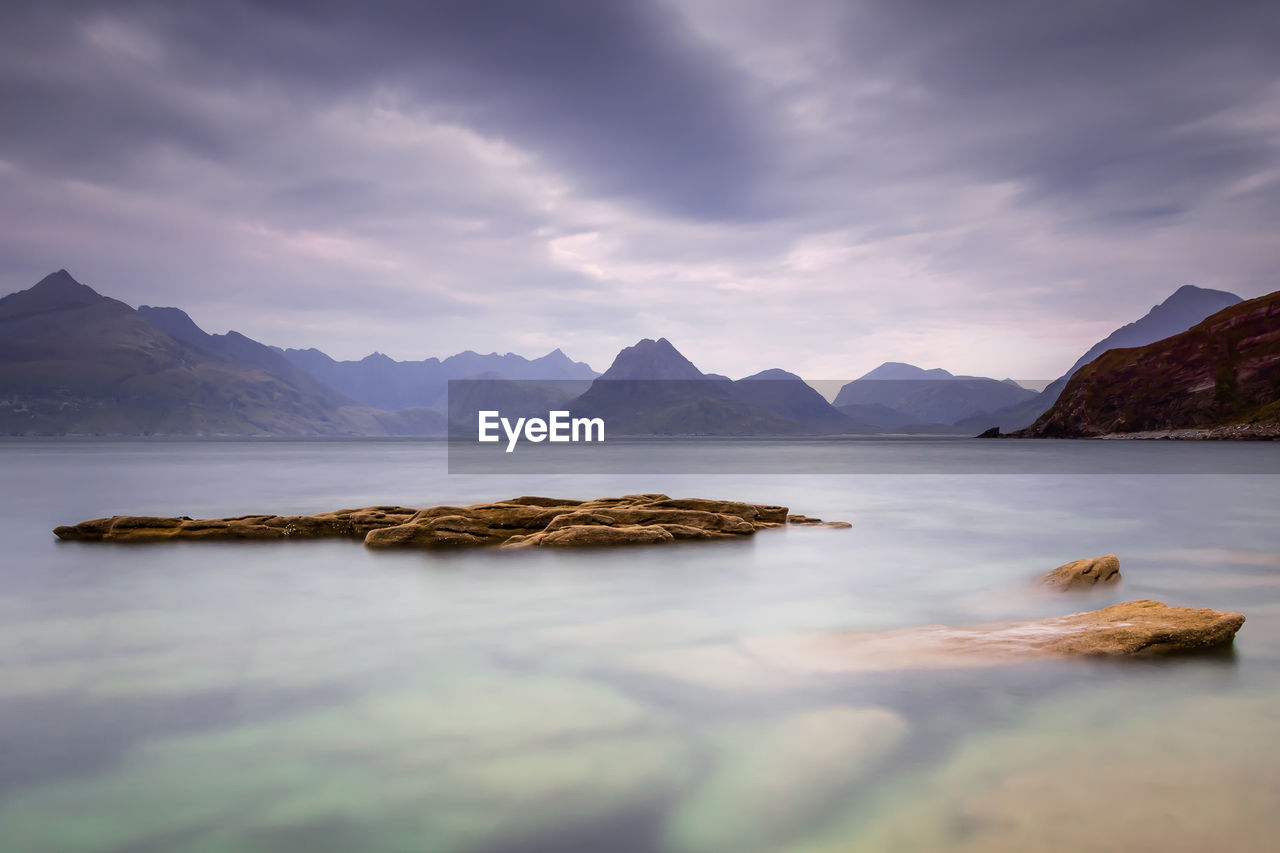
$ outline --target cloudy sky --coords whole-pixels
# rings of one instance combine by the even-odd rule
[[[1013,2],[761,0],[403,0],[399,2],[7,2],[0,20],[0,293],[23,289],[57,267],[130,304],[179,305],[209,332],[234,328],[269,344],[319,347],[343,359],[378,350],[403,360],[472,349],[538,355],[557,346],[603,370],[617,350],[641,337],[666,336],[701,367],[738,376],[778,365],[814,378],[855,376],[888,359],[982,375],[1050,378],[1061,373],[1091,344],[1187,282],[1253,296],[1280,289],[1280,15],[1273,2]]]

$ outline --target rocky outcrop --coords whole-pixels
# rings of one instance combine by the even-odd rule
[[[965,627],[926,626],[886,631],[844,632],[751,638],[734,643],[710,644],[641,656],[632,663],[644,672],[700,685],[734,689],[769,689],[795,686],[799,680],[810,676],[995,666],[1040,658],[1060,657],[1125,659],[1184,655],[1229,647],[1246,618],[1238,613],[1170,606],[1152,600],[1139,600],[1055,618]]]
[[[1110,584],[1118,582],[1121,577],[1118,557],[1112,553],[1098,557],[1076,560],[1058,567],[1043,576],[1040,581],[1045,586],[1062,591],[1089,588],[1099,584]]]
[[[787,518],[787,523],[796,525],[815,526],[820,526],[834,528],[851,528],[852,526],[849,522],[835,521],[828,522],[818,518],[814,518],[802,515],[789,515]]]
[[[1079,370],[1071,379],[1052,408],[1018,435],[1026,437],[1094,437],[1111,434],[1158,431],[1197,430],[1201,438],[1263,438],[1276,435],[1273,428],[1280,420],[1280,291],[1226,308],[1184,332],[1141,347],[1109,350]],[[1227,432],[1215,436],[1212,429],[1235,424],[1271,425],[1236,437]]]
[[[1043,654],[1077,657],[1152,657],[1193,653],[1220,648],[1230,644],[1245,621],[1243,614],[1203,608],[1172,607],[1152,600],[1140,600],[1115,605],[1095,611],[1074,614],[1037,623],[1049,632],[1029,647]]]
[[[420,510],[401,506],[380,506],[342,510],[310,516],[249,515],[216,519],[194,519],[184,517],[116,516],[55,528],[54,533],[62,540],[83,541],[144,542],[179,540],[268,540],[330,538],[356,538],[372,548],[446,548],[488,546],[519,547],[585,547],[733,538],[789,523],[787,507],[693,498],[673,499],[663,494],[640,494],[586,501],[530,496],[464,507],[440,506]],[[850,526],[796,515],[796,523]]]

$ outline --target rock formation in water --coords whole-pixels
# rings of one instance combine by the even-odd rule
[[[1058,567],[1041,577],[1041,583],[1049,587],[1063,591],[1087,588],[1100,584],[1109,584],[1118,582],[1121,577],[1118,557],[1112,553],[1098,557],[1076,560]]]
[[[1053,407],[1031,426],[1017,434],[1026,437],[1091,437],[1117,433],[1195,429],[1207,430],[1232,425],[1273,425],[1280,421],[1280,291],[1226,308],[1186,331],[1142,347],[1110,350],[1076,372]]]
[[[925,626],[883,631],[864,631],[754,637],[731,643],[715,643],[641,655],[631,661],[642,672],[704,686],[745,689],[793,688],[804,679],[817,676],[916,670],[933,670],[996,666],[1043,658],[1151,658],[1207,652],[1229,647],[1246,618],[1240,613],[1172,606],[1147,599],[1059,617],[968,627]]]
[[[115,516],[54,528],[59,539],[78,541],[146,542],[180,540],[273,540],[331,538],[357,538],[370,548],[545,547],[583,547],[734,538],[788,523],[837,527],[848,524],[796,516],[791,522],[786,507],[692,498],[674,499],[662,494],[642,494],[586,501],[526,496],[505,501],[461,507],[441,506],[421,510],[394,505],[341,510],[309,516],[252,515],[202,520],[181,517]]]

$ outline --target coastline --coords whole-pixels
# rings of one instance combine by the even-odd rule
[[[1266,441],[1280,439],[1280,422],[1225,425],[1209,428],[1189,428],[1143,431],[1127,433],[1110,433],[1096,437],[1103,440],[1245,440]]]
[[[1109,433],[1098,435],[1030,435],[1024,430],[1008,433],[999,432],[993,429],[972,437],[980,439],[1015,439],[1104,440],[1172,440],[1195,441],[1263,441],[1280,440],[1280,422],[1267,422],[1263,423],[1235,424],[1201,428],[1178,428]]]

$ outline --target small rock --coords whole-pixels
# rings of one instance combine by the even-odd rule
[[[1113,584],[1121,579],[1119,560],[1115,554],[1107,554],[1102,556],[1077,560],[1063,565],[1042,576],[1041,583],[1058,590],[1069,590],[1087,588],[1100,584]]]

